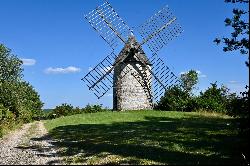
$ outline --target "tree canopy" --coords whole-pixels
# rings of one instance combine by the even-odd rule
[[[6,47],[2,44],[0,44],[0,82],[6,81],[11,82],[15,81],[19,81],[21,80],[23,75],[22,74],[23,69],[21,68],[22,62],[21,60],[16,57],[16,56],[11,53],[11,50]]]
[[[224,22],[225,22],[225,26],[234,28],[233,29],[233,31],[229,37],[227,37],[217,38],[213,41],[218,44],[223,43],[224,43],[223,51],[228,52],[226,51],[230,51],[239,50],[241,54],[246,55],[248,56],[248,60],[249,58],[249,14],[249,10],[247,11],[243,9],[239,9],[235,8],[232,12],[233,12],[233,17],[231,18],[226,18]],[[225,0],[226,3],[242,3],[248,5],[249,5],[249,0]],[[246,65],[249,67],[249,63],[250,62],[246,61]]]
[[[11,50],[2,44],[0,44],[0,135],[1,137],[2,127],[10,128],[16,124],[25,122],[29,122],[39,117],[42,113],[42,109],[43,103],[41,102],[39,94],[35,90],[32,85],[22,79],[23,76],[22,61],[16,56],[11,53]]]
[[[180,80],[181,78],[181,85],[185,92],[189,93],[187,94],[191,94],[191,93],[195,86],[198,82],[198,74],[195,70],[191,70],[187,72],[182,74],[181,75]]]

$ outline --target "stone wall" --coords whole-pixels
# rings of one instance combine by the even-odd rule
[[[147,71],[145,67],[142,67],[142,63],[140,62],[128,62],[124,63],[120,63],[114,70],[114,78],[113,85],[114,83],[113,96],[113,109],[116,110],[135,110],[148,109],[152,109],[151,83],[152,78],[148,70]],[[150,68],[149,64],[148,67]]]

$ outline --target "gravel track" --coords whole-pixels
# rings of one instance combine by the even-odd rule
[[[52,165],[63,164],[61,157],[57,156],[58,149],[52,145],[52,140],[47,134],[47,132],[42,122],[40,120],[35,122],[23,125],[22,128],[9,134],[4,136],[0,141],[0,165]]]

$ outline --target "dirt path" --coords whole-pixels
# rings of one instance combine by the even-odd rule
[[[47,132],[42,122],[36,122],[26,124],[19,130],[13,132],[3,137],[0,141],[0,165],[20,165],[18,164],[26,165],[30,164],[34,165],[57,164],[62,164],[62,158],[57,156],[57,149],[52,144],[52,140],[47,136]]]

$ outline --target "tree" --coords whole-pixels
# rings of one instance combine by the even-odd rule
[[[204,92],[200,92],[200,96],[196,99],[198,99],[199,108],[205,110],[218,112],[222,112],[227,113],[228,110],[227,110],[230,103],[230,102],[236,98],[236,94],[234,93],[230,93],[230,90],[224,85],[223,85],[220,87],[219,88],[216,81],[215,83],[211,83],[211,87],[210,87]]]
[[[248,17],[250,16],[246,16],[247,14],[249,15],[249,11],[246,11],[242,9],[233,9],[233,17],[231,18],[226,18],[224,22],[225,22],[225,26],[229,26],[233,28],[233,32],[232,32],[230,37],[216,38],[214,41],[217,45],[221,43],[221,42],[225,44],[224,48],[223,46],[223,51],[228,52],[226,51],[230,51],[239,50],[241,54],[246,55],[248,55],[248,56],[248,60],[249,58],[248,52],[249,54],[249,21],[244,20],[249,18]],[[225,0],[226,3],[243,3],[248,5],[249,1],[250,0]],[[250,62],[246,61],[246,64],[249,68],[249,63]],[[245,16],[246,18],[242,18]]]
[[[11,54],[11,50],[6,47],[2,44],[0,44],[0,82],[6,81],[11,82],[16,81],[20,81],[22,78],[22,73],[23,69],[21,68],[22,62],[22,61],[18,59],[15,55]]]
[[[56,114],[56,117],[71,115],[73,115],[74,111],[74,109],[72,105],[71,104],[63,103],[63,104],[59,106],[55,106],[57,107],[53,110],[52,114]]]
[[[162,96],[160,100],[157,104],[155,108],[156,109],[168,111],[189,111],[191,110],[187,110],[187,104],[189,99],[189,95],[179,87],[177,86],[172,86],[174,87],[169,87],[164,94],[164,96]]]
[[[180,77],[181,81],[181,85],[185,92],[187,92],[190,96],[192,91],[193,90],[195,85],[198,83],[198,73],[194,70],[190,70],[190,71],[180,75],[182,76]]]
[[[11,123],[15,123],[15,121],[28,122],[38,117],[41,113],[43,104],[40,100],[40,96],[38,94],[30,84],[22,79],[22,73],[23,69],[21,67],[22,61],[12,54],[10,49],[9,49],[2,44],[0,44],[0,104],[2,108],[1,115],[0,123],[2,124],[7,121]]]

